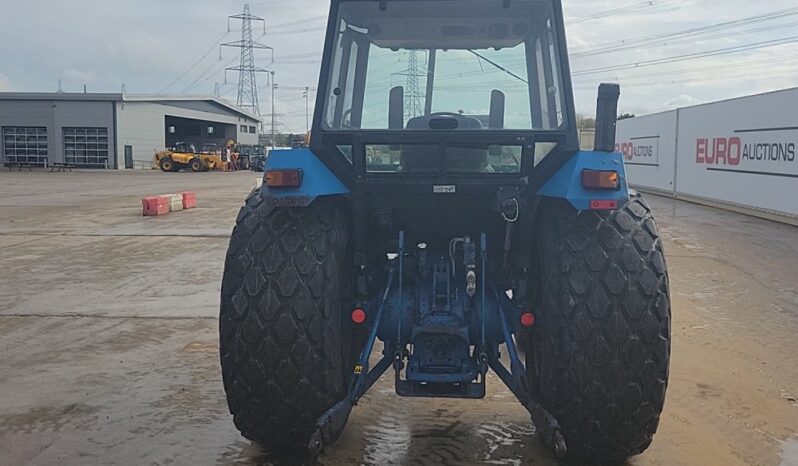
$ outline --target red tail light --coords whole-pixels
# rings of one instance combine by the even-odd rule
[[[354,323],[359,325],[364,323],[366,320],[366,316],[367,318],[365,311],[359,308],[355,309],[354,309],[352,313],[351,318]]]
[[[533,326],[535,322],[535,315],[530,312],[526,312],[521,315],[520,320],[521,325],[525,328],[529,328]]]

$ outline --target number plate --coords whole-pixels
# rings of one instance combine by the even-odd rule
[[[437,194],[449,194],[456,193],[456,186],[454,185],[434,185],[433,188],[433,192]]]

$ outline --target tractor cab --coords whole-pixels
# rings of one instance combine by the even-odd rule
[[[194,154],[198,153],[196,147],[193,143],[181,142],[177,142],[171,150],[175,153]]]
[[[397,0],[389,1],[334,1],[323,68],[311,147],[348,187],[357,181],[378,183],[399,178],[412,182],[490,177],[492,183],[515,182],[530,175],[552,154],[578,150],[577,137],[559,2],[548,0]]]
[[[219,152],[220,148],[218,144],[214,143],[206,143],[202,145],[201,152],[203,154],[215,154]]]

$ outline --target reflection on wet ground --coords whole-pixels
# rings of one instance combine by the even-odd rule
[[[313,461],[300,454],[270,454],[248,444],[238,444],[237,455],[224,455],[221,462],[267,465],[286,465],[307,464],[332,466],[356,464],[377,465],[440,465],[449,466],[479,464],[512,465],[532,464],[549,465],[557,464],[553,456],[538,440],[528,414],[496,377],[489,374],[487,398],[483,400],[415,399],[398,397],[393,390],[393,373],[387,373],[353,411],[346,429],[340,439],[326,449],[320,457]]]
[[[529,415],[497,377],[490,374],[487,381],[488,393],[484,400],[412,399],[398,397],[393,391],[393,374],[386,374],[355,410],[346,431],[338,443],[327,449],[319,460],[323,465],[367,464],[465,465],[472,464],[555,464],[553,457],[536,438]]]

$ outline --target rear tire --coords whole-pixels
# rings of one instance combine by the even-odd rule
[[[222,286],[220,321],[220,349],[223,380],[229,407],[236,426],[245,437],[268,449],[297,450],[306,449],[317,420],[321,415],[344,397],[350,372],[348,342],[352,324],[344,316],[344,299],[350,296],[346,287],[352,283],[345,278],[352,269],[347,267],[348,226],[343,201],[332,198],[320,198],[306,208],[274,208],[267,206],[258,189],[250,195],[239,214],[227,255]]]
[[[542,207],[538,243],[541,260],[541,286],[538,298],[539,325],[532,334],[536,364],[529,364],[531,384],[542,403],[559,420],[570,458],[609,461],[619,460],[641,453],[650,446],[664,405],[669,370],[671,314],[667,272],[661,241],[649,207],[638,193],[632,193],[630,201],[618,211],[605,213],[577,211],[563,201],[546,201]]]

